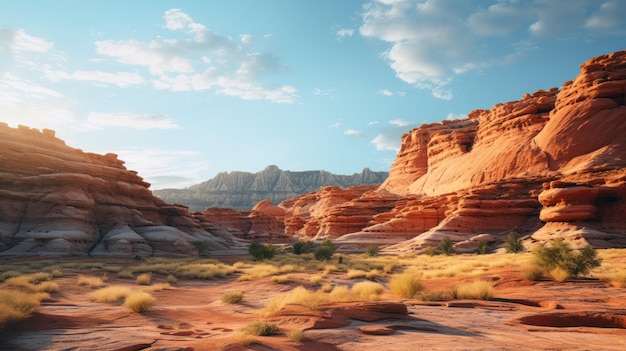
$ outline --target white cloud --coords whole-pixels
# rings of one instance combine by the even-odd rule
[[[393,120],[390,120],[387,125],[381,128],[378,135],[369,142],[375,146],[376,150],[383,151],[389,150],[397,152],[400,148],[402,135],[406,133],[413,128],[418,126],[415,123],[400,119]]]
[[[46,71],[45,74],[46,78],[55,81],[67,80],[84,81],[89,81],[105,85],[112,84],[122,88],[132,85],[140,84],[144,82],[144,79],[138,73],[132,72],[114,72],[92,71],[78,70],[73,73],[69,73],[61,71]]]
[[[119,159],[125,160],[127,169],[138,171],[138,175],[151,184],[151,189],[174,188],[181,188],[202,182],[201,172],[208,169],[208,165],[202,161],[197,161],[201,153],[196,151],[186,150],[170,150],[155,148],[136,148],[114,151],[119,155]]]
[[[93,112],[88,115],[85,125],[86,128],[93,129],[97,129],[105,127],[120,127],[136,129],[174,129],[179,127],[174,120],[166,116],[158,115],[147,115],[127,113],[99,113]]]
[[[404,96],[407,94],[403,91],[393,92],[387,89],[382,89],[378,91],[377,90],[376,94],[381,95],[388,96],[392,96],[396,95],[400,96]]]
[[[365,134],[360,131],[352,129],[349,129],[345,131],[344,134],[345,135],[352,137],[359,138],[365,137]]]
[[[467,114],[459,114],[449,113],[446,118],[446,120],[456,120],[465,119],[467,118]]]
[[[313,91],[313,94],[316,95],[323,96],[327,96],[333,93],[335,90],[334,88],[324,89],[319,88],[315,88]]]
[[[493,65],[506,64],[524,57],[524,51],[537,46],[537,42],[548,38],[583,38],[590,35],[623,35],[626,31],[626,2],[615,0],[602,1],[576,0],[494,0],[477,2],[446,0],[371,0],[363,6],[359,31],[361,36],[386,42],[388,47],[382,54],[399,79],[417,88],[430,91],[434,97],[446,100],[452,99],[453,93],[451,84],[456,76],[478,70],[483,70]],[[533,42],[529,47],[515,44]]]
[[[26,34],[26,32],[22,30],[13,31],[9,30],[3,30],[3,34],[0,34],[0,38],[7,41],[13,51],[18,52],[39,52],[41,53],[50,51],[53,47],[53,43],[47,41],[41,38],[36,37]]]
[[[339,29],[336,33],[337,39],[339,40],[346,37],[350,37],[353,36],[354,32],[354,29],[348,28],[341,28],[343,29]]]
[[[117,41],[107,40],[96,42],[96,52],[124,64],[146,67],[152,76],[151,81],[155,88],[176,91],[199,91],[214,89],[217,93],[249,100],[266,100],[278,103],[294,103],[298,97],[295,87],[264,81],[271,74],[287,72],[286,68],[278,57],[270,54],[247,51],[230,37],[217,35],[205,26],[196,22],[187,14],[178,9],[172,9],[165,12],[165,28],[172,31],[184,33],[182,38],[170,39],[160,37],[150,41],[124,40]],[[253,38],[247,34],[242,34],[239,39],[241,43],[252,50]]]

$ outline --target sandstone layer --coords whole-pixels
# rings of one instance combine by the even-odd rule
[[[577,246],[589,244],[599,247],[626,247],[626,52],[618,52],[591,59],[581,65],[581,72],[573,81],[565,82],[562,87],[524,95],[521,100],[498,104],[487,110],[476,110],[469,113],[466,119],[423,125],[402,136],[402,145],[384,183],[378,188],[365,191],[326,189],[284,202],[286,234],[313,238],[332,237],[345,249],[360,248],[370,244],[387,245],[390,252],[423,250],[437,244],[444,236],[454,240],[458,251],[474,251],[482,240],[498,249],[509,232],[516,232],[530,243],[564,238]]]
[[[22,126],[16,129],[0,122],[0,251],[5,254],[116,255],[141,256],[171,254],[193,255],[198,254],[197,245],[201,245],[210,250],[225,250],[241,246],[233,236],[222,230],[209,231],[210,223],[201,223],[192,217],[185,206],[170,205],[152,195],[148,185],[136,172],[127,170],[123,163],[115,154],[97,155],[69,147],[50,130],[41,131]]]

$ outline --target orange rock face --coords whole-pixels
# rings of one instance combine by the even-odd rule
[[[22,126],[16,129],[0,124],[0,252],[7,254],[112,255],[197,254],[196,241],[211,249],[222,249],[235,244],[234,238],[221,234],[216,236],[203,228],[201,224],[190,216],[186,207],[167,204],[153,196],[146,183],[135,172],[127,170],[115,154],[100,155],[89,153],[68,147],[49,130],[40,131]]]
[[[555,88],[524,95],[521,100],[495,105],[489,110],[470,111],[467,119],[424,125],[409,132],[402,137],[402,145],[390,170],[388,179],[377,189],[350,199],[347,193],[334,197],[335,201],[323,200],[325,190],[300,197],[298,201],[285,201],[287,234],[335,237],[346,248],[362,247],[369,244],[389,245],[389,251],[418,251],[437,244],[445,236],[455,241],[458,251],[472,251],[480,240],[488,242],[491,248],[498,248],[508,233],[513,231],[535,241],[547,241],[563,237],[577,245],[592,244],[599,247],[626,246],[626,108],[625,103],[626,81],[626,51],[597,57],[581,65],[581,72],[573,81],[565,83],[561,89]],[[324,227],[321,223],[336,223],[339,218],[344,218],[343,227]],[[355,213],[363,213],[368,219],[360,219]]]

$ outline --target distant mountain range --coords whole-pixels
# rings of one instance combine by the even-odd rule
[[[176,203],[189,206],[190,211],[201,211],[210,207],[219,207],[232,208],[240,210],[251,210],[260,200],[268,199],[277,204],[287,199],[303,194],[317,190],[322,187],[329,186],[349,187],[359,185],[383,183],[388,176],[388,172],[375,172],[366,167],[362,172],[349,175],[338,175],[323,170],[305,171],[286,171],[279,169],[276,165],[272,165],[259,172],[255,173],[235,171],[231,172],[221,172],[211,179],[184,189],[163,189],[153,191],[154,195],[169,203]]]

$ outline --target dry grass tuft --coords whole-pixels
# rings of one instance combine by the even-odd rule
[[[459,285],[454,289],[453,296],[458,299],[467,299],[488,300],[494,296],[495,290],[492,283],[487,281],[481,280],[477,280],[472,282]]]
[[[139,291],[130,293],[125,299],[124,306],[135,312],[140,313],[147,311],[151,308],[156,304],[156,299],[150,293],[143,291]]]
[[[558,267],[550,271],[550,275],[555,281],[559,282],[563,282],[571,278],[571,275],[565,269]]]
[[[365,281],[354,284],[351,290],[360,297],[361,300],[367,300],[371,301],[380,300],[380,295],[384,292],[384,288],[381,284],[373,282],[368,281]]]
[[[226,292],[221,295],[221,301],[231,304],[236,304],[242,301],[244,294],[243,292]]]
[[[420,291],[423,290],[423,286],[420,281],[419,277],[417,273],[412,271],[406,271],[406,272],[394,275],[390,279],[389,283],[389,287],[392,292],[400,297],[405,298],[415,298]]]
[[[39,309],[40,303],[42,299],[49,298],[49,294],[30,294],[15,290],[0,290],[0,328],[4,327],[5,325],[27,319],[28,318]]]
[[[100,278],[99,277],[89,276],[79,275],[77,281],[78,285],[84,285],[88,286],[92,288],[100,288],[104,286],[105,285],[104,281]]]
[[[125,298],[132,293],[132,289],[128,287],[122,286],[111,286],[99,289],[89,294],[90,299],[95,302],[115,302],[121,300]]]
[[[276,324],[266,321],[258,321],[248,324],[240,331],[244,334],[259,336],[270,336],[279,334],[280,328]]]
[[[152,273],[143,273],[136,277],[136,283],[140,285],[150,285],[152,282]]]

